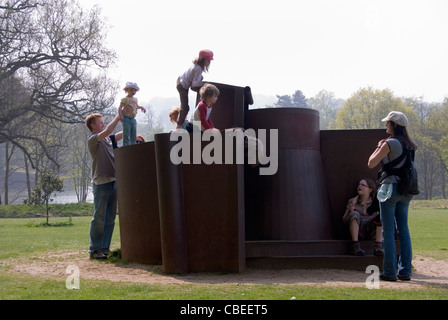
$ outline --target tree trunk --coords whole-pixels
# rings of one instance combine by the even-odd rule
[[[28,160],[26,154],[24,154],[24,160],[26,175],[26,183],[27,185],[28,199],[32,198],[31,197],[31,186],[30,182],[29,169]]]
[[[9,164],[10,159],[9,154],[9,143],[10,142],[6,141],[5,146],[5,168],[4,172],[5,176],[4,181],[4,193],[5,193],[4,197],[4,201],[5,205],[8,205],[9,203],[8,195],[9,191],[9,168],[10,162]]]
[[[46,206],[46,224],[48,227],[49,223],[49,209],[48,196],[45,202]]]

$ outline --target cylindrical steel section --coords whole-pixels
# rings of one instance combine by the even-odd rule
[[[320,151],[319,115],[317,110],[298,108],[271,108],[265,109],[248,110],[246,114],[246,129],[250,128],[256,130],[267,129],[267,137],[266,146],[268,158],[277,147],[278,153],[278,171],[273,175],[260,175],[250,167],[246,175],[246,232],[247,240],[317,240],[332,239],[331,216]],[[269,139],[270,130],[278,130],[278,145]]]

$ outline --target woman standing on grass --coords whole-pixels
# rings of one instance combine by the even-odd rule
[[[413,195],[401,194],[398,191],[398,183],[401,177],[391,174],[385,174],[378,191],[378,199],[380,202],[380,212],[383,229],[383,248],[384,252],[383,265],[383,273],[380,277],[381,280],[390,281],[397,281],[397,258],[395,243],[395,223],[397,228],[400,247],[400,254],[398,264],[398,279],[405,281],[411,279],[412,271],[412,248],[410,235],[408,225],[408,214],[409,204],[412,199]],[[383,172],[387,173],[385,169],[386,164],[397,159],[405,152],[410,151],[409,155],[413,155],[417,147],[409,136],[406,128],[408,124],[408,120],[404,114],[396,111],[393,111],[381,121],[386,122],[386,133],[391,136],[387,139],[380,140],[376,149],[369,158],[368,163],[368,168],[375,168],[381,161]],[[405,164],[406,160],[405,158],[401,162],[395,165],[395,169],[400,168]]]

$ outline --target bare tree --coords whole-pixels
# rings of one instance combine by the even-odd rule
[[[73,187],[79,203],[86,203],[88,194],[91,183],[91,158],[85,143],[90,133],[86,126],[81,124],[71,125],[71,133],[68,142],[68,152],[70,159],[67,160],[68,165],[70,166],[70,170],[68,170],[68,175],[73,181]]]
[[[87,12],[74,0],[0,0],[0,142],[8,141],[22,150],[28,158],[32,167],[36,168],[36,163],[26,145],[32,144],[42,149],[46,157],[59,167],[59,163],[52,155],[46,142],[24,128],[33,123],[41,123],[45,118],[45,126],[54,123],[82,123],[87,115],[93,112],[102,112],[113,104],[115,95],[118,88],[117,83],[107,76],[107,70],[115,61],[115,53],[104,46],[106,29],[100,17],[101,11],[97,6]],[[18,88],[22,91],[20,95],[6,94]]]

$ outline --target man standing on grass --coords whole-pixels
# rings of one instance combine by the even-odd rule
[[[107,255],[110,251],[110,245],[114,228],[117,209],[117,200],[116,183],[114,161],[114,145],[116,148],[116,141],[122,140],[122,132],[111,135],[120,120],[119,114],[105,127],[101,114],[91,114],[86,118],[85,122],[90,131],[92,132],[88,139],[88,148],[92,158],[92,177],[94,201],[94,213],[90,228],[90,242],[89,247],[90,259],[107,259]]]

